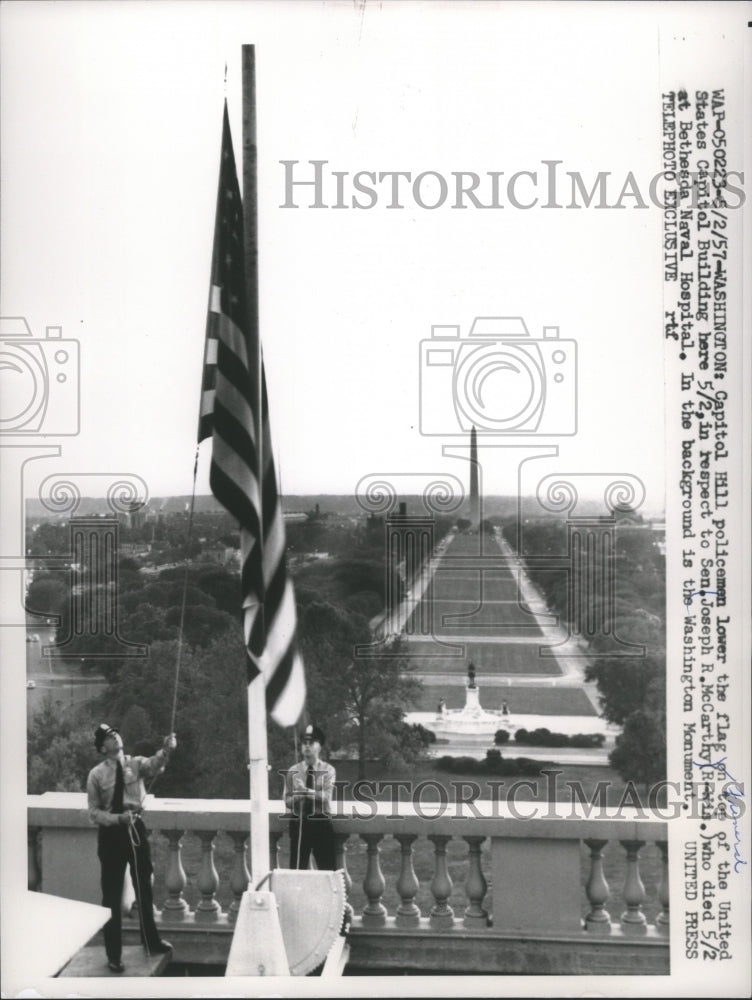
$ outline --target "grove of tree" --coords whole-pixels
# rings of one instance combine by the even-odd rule
[[[88,769],[98,760],[91,744],[94,727],[103,719],[122,728],[127,750],[153,751],[170,727],[179,734],[179,750],[158,783],[161,795],[244,798],[249,795],[245,657],[242,640],[239,573],[214,564],[194,561],[149,574],[129,556],[119,560],[116,591],[86,601],[91,627],[76,635],[71,625],[77,596],[93,586],[77,568],[53,573],[36,572],[27,594],[27,609],[60,617],[56,640],[61,661],[106,677],[108,684],[99,700],[76,712],[59,713],[51,699],[31,721],[29,735],[29,791],[82,789]],[[340,557],[308,561],[295,567],[299,642],[307,670],[307,715],[327,732],[327,752],[341,752],[358,757],[360,774],[365,775],[369,761],[403,763],[419,757],[428,735],[404,724],[404,714],[413,706],[418,684],[405,676],[409,668],[398,647],[369,652],[372,639],[369,621],[382,611],[386,586],[384,547],[363,533],[350,558]],[[296,751],[294,733],[269,724],[270,794],[281,794],[281,773],[294,761]],[[149,655],[122,657],[104,625],[114,605],[118,636],[126,643],[147,645]]]
[[[647,784],[664,779],[666,774],[666,694],[665,579],[665,558],[654,541],[653,534],[638,516],[616,519],[614,536],[616,544],[613,562],[614,592],[612,605],[605,591],[594,603],[603,620],[609,622],[610,635],[594,635],[589,645],[590,661],[585,674],[586,680],[596,682],[603,717],[622,727],[609,758],[612,766],[624,779]],[[566,561],[569,540],[567,522],[562,518],[549,517],[539,519],[527,518],[520,527],[516,519],[508,518],[501,522],[505,538],[514,547],[521,541],[521,555],[528,560],[527,572],[543,593],[550,610],[558,614],[563,623],[571,622],[573,609],[570,599],[572,582],[569,570],[560,564]],[[614,637],[633,648],[622,647],[622,656]],[[546,557],[550,557],[551,565],[546,567]]]

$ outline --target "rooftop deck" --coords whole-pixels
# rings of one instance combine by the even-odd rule
[[[351,959],[346,974],[458,973],[475,974],[667,974],[669,970],[667,826],[666,822],[605,815],[515,818],[504,803],[458,804],[450,810],[405,804],[341,802],[334,822],[340,867],[344,869],[354,911],[350,935]],[[248,802],[233,800],[149,800],[146,818],[153,846],[158,927],[175,946],[174,961],[214,970],[226,962],[239,902],[248,884]],[[89,824],[84,794],[48,793],[28,798],[29,888],[72,899],[100,903],[95,829]],[[287,826],[281,802],[269,805],[272,866],[282,868],[281,855],[286,854]],[[621,855],[620,883],[609,887],[604,876],[604,851],[609,843]],[[646,845],[658,869],[648,907],[641,873]],[[415,848],[422,842],[432,870],[416,875]],[[124,922],[126,945],[138,942],[137,922],[133,915]],[[219,841],[232,844],[228,862],[217,863]],[[359,870],[355,882],[348,871],[348,849]],[[187,876],[184,855],[190,851],[196,860]]]

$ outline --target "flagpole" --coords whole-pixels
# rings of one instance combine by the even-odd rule
[[[258,352],[255,363],[257,381],[256,434],[258,457],[259,483],[263,481],[263,453],[262,379],[258,300],[258,232],[257,217],[258,195],[257,170],[255,60],[255,45],[243,44],[242,49],[242,139],[243,205],[247,303],[249,338]],[[248,686],[248,711],[250,810],[251,883],[254,888],[270,871],[268,796],[268,760],[264,677],[259,673]],[[263,545],[263,527],[257,544]]]

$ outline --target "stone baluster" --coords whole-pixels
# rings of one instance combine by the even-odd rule
[[[182,894],[186,884],[186,877],[181,858],[182,838],[185,831],[181,830],[167,830],[162,832],[168,841],[169,850],[165,883],[168,895],[163,908],[162,915],[163,920],[180,921],[186,918],[188,910],[188,905]]]
[[[625,840],[620,842],[627,854],[627,867],[623,893],[623,897],[627,907],[621,917],[622,928],[625,933],[634,935],[646,933],[647,927],[646,917],[641,908],[646,895],[639,871],[639,852],[646,842],[635,840]]]
[[[228,911],[230,919],[234,921],[237,917],[242,897],[249,885],[250,875],[247,863],[246,842],[249,836],[243,831],[229,831],[233,844],[234,856],[232,873],[230,879],[230,886],[233,894],[233,898]]]
[[[28,868],[27,881],[28,891],[39,891],[41,886],[41,868],[39,862],[39,835],[40,831],[38,827],[27,827],[27,864]]]
[[[661,853],[662,865],[662,874],[661,881],[658,888],[658,898],[661,904],[661,910],[656,918],[656,927],[661,933],[668,934],[669,930],[669,903],[670,899],[669,888],[668,847],[668,841],[657,841],[656,843]]]
[[[363,884],[363,888],[368,900],[362,915],[362,926],[366,928],[383,927],[386,923],[387,910],[381,901],[385,888],[385,881],[380,866],[379,854],[380,852],[379,843],[383,838],[383,834],[376,833],[372,834],[360,834],[367,846],[367,866]]]
[[[611,922],[609,914],[605,908],[605,904],[610,896],[610,890],[604,874],[603,863],[603,851],[609,840],[601,839],[587,839],[583,841],[590,850],[590,872],[586,887],[586,893],[590,908],[585,918],[585,928],[589,933],[606,934],[611,933]]]
[[[273,870],[280,867],[280,860],[279,856],[280,846],[280,842],[283,835],[281,831],[270,831],[269,836],[270,864],[270,869]]]
[[[418,927],[420,920],[420,911],[414,900],[419,888],[419,883],[414,870],[412,856],[413,850],[412,845],[417,838],[416,834],[396,834],[395,838],[399,841],[401,849],[401,870],[396,886],[401,902],[396,912],[395,924],[399,927]]]
[[[345,923],[351,924],[354,912],[352,907],[348,900],[352,887],[352,879],[349,873],[347,865],[347,844],[350,835],[346,833],[335,833],[334,837],[335,841],[335,859],[336,868],[343,871],[345,887]]]
[[[436,902],[430,911],[430,925],[435,929],[447,929],[452,927],[454,923],[454,913],[452,907],[447,903],[453,888],[453,884],[448,872],[446,852],[446,844],[452,839],[450,835],[436,835],[428,835],[428,840],[433,841],[435,866],[434,876],[430,888]]]
[[[221,909],[216,898],[216,893],[219,883],[218,875],[214,862],[214,841],[217,835],[217,830],[212,831],[195,831],[201,842],[201,859],[197,881],[197,886],[201,894],[196,910],[196,920],[203,922],[212,922],[217,920]]]
[[[488,925],[488,914],[482,905],[487,889],[487,882],[483,874],[481,866],[481,845],[486,838],[482,836],[473,835],[463,837],[469,846],[469,865],[466,886],[466,892],[469,903],[465,910],[463,922],[465,927],[484,927]]]

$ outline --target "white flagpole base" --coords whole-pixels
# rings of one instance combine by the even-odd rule
[[[290,972],[280,924],[276,900],[273,892],[248,889],[242,896],[238,912],[225,974],[227,976],[288,976]]]

